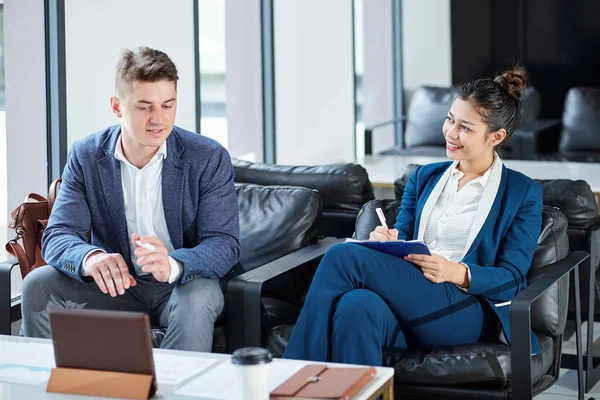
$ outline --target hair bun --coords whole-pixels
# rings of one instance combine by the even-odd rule
[[[519,98],[521,94],[522,89],[527,86],[527,72],[524,67],[517,66],[504,72],[500,75],[495,78],[494,81],[499,84],[505,89],[513,96]]]

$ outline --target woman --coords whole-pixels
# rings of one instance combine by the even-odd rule
[[[433,255],[409,255],[404,259],[353,244],[342,244],[332,247],[323,257],[284,355],[289,358],[374,365],[382,365],[382,347],[413,348],[429,348],[499,340],[510,344],[509,303],[526,285],[526,278],[540,233],[542,217],[542,190],[538,183],[518,172],[505,168],[494,149],[514,133],[521,115],[520,92],[526,84],[525,69],[515,68],[493,79],[481,79],[464,84],[447,115],[442,131],[447,143],[447,156],[453,161],[420,166],[412,175],[405,189],[394,230],[379,226],[369,237],[375,240],[420,239],[426,242]],[[532,351],[539,352],[537,340],[532,334]]]

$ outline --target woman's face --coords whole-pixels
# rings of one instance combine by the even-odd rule
[[[446,152],[448,157],[453,160],[475,160],[490,156],[494,152],[494,147],[502,141],[506,134],[504,128],[492,133],[488,133],[488,127],[474,106],[468,101],[457,98],[453,103],[449,111],[443,126],[442,131],[446,140]]]

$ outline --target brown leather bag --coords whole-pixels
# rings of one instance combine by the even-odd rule
[[[46,264],[41,255],[41,241],[44,230],[47,224],[54,203],[56,198],[58,184],[63,180],[59,178],[52,182],[49,189],[48,199],[36,193],[30,193],[26,198],[24,202],[11,212],[12,219],[8,226],[15,229],[16,234],[15,238],[7,242],[6,247],[7,252],[17,259],[20,267],[22,279],[33,269]],[[22,245],[19,242],[21,239]]]

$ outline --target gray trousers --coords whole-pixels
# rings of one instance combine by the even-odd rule
[[[119,295],[114,298],[107,294],[102,293],[95,282],[85,283],[75,280],[51,266],[44,266],[31,271],[24,280],[22,288],[22,332],[25,337],[51,338],[48,311],[48,307],[102,309],[144,312],[148,314],[152,325],[167,329],[160,348],[195,351],[210,352],[212,347],[214,323],[224,308],[224,297],[217,280],[198,278],[184,284],[170,284],[158,282],[150,275],[136,277],[137,285],[126,290],[124,295]]]

